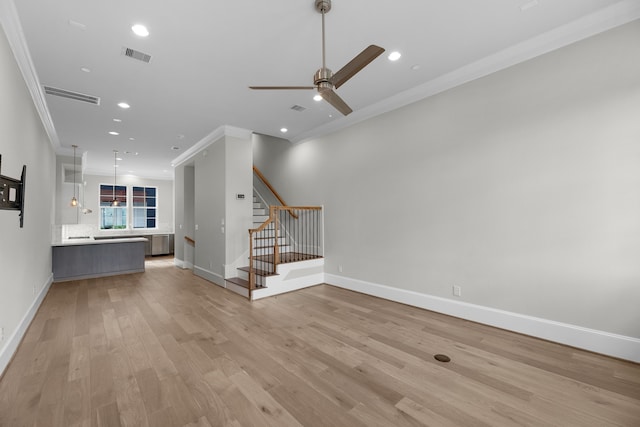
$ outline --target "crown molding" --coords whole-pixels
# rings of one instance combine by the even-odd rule
[[[372,105],[354,112],[347,116],[300,134],[290,140],[294,144],[302,143],[337,131],[374,117],[416,102],[445,91],[558,49],[640,18],[640,2],[636,0],[624,0],[613,5],[503,50],[438,77],[419,86],[397,94]]]
[[[201,151],[210,145],[216,142],[223,137],[233,137],[241,139],[250,139],[253,132],[246,129],[229,126],[220,126],[195,144],[179,156],[172,161],[172,165],[174,168],[188,161]]]
[[[44,128],[48,136],[50,142],[56,152],[61,148],[60,142],[51,116],[46,103],[43,90],[30,54],[18,15],[13,0],[0,0],[0,22],[6,35],[7,39],[31,96]]]

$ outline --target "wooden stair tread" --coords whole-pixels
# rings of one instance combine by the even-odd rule
[[[275,273],[264,270],[254,268],[253,271],[257,276],[267,277],[271,276],[275,276],[279,273]],[[246,267],[242,267],[236,269],[243,271],[248,272],[250,271],[250,270],[248,266]]]
[[[228,278],[224,280],[231,283],[235,285],[242,287],[246,289],[249,289],[249,281],[238,277],[234,277],[232,278]],[[265,286],[260,286],[256,285],[254,289],[264,289],[267,287]]]
[[[247,280],[239,278],[240,277],[232,277],[234,278],[229,278],[225,279],[225,281],[230,282],[236,285],[243,287],[247,289],[249,288],[249,283]]]

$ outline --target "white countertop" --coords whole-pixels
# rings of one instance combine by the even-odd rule
[[[139,237],[134,237],[132,238],[123,238],[101,239],[96,240],[92,238],[83,238],[69,239],[62,241],[53,242],[52,246],[56,247],[65,246],[75,246],[88,245],[105,244],[122,243],[141,242],[145,242],[149,240],[147,238]]]

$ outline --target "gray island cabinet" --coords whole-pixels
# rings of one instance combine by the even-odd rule
[[[121,238],[104,240],[84,239],[72,239],[52,245],[52,267],[55,282],[84,279],[114,275],[145,272],[145,246],[147,238]]]

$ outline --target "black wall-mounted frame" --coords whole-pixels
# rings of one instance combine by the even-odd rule
[[[23,228],[24,214],[25,181],[26,175],[26,165],[24,165],[22,171],[21,179],[20,180],[8,177],[0,174],[0,210],[16,210],[20,211],[20,227]],[[0,172],[1,170],[1,163],[2,157],[0,154]]]

